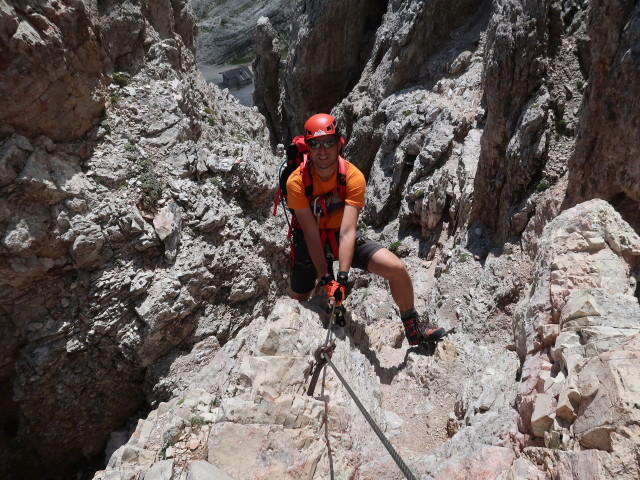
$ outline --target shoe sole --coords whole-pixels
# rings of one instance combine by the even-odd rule
[[[445,330],[444,333],[440,336],[436,338],[431,338],[425,339],[416,343],[409,343],[410,346],[425,345],[430,345],[435,344],[447,337],[450,334],[455,332],[455,327],[448,330]]]

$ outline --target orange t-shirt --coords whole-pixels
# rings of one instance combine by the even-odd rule
[[[335,190],[325,201],[328,215],[320,217],[320,229],[340,229],[344,209],[344,205],[337,191],[337,173],[327,182],[322,181],[310,163],[313,186],[313,198],[321,197]],[[360,208],[364,206],[364,199],[366,184],[363,173],[347,160],[346,183],[346,197],[344,203]],[[310,208],[309,200],[305,194],[302,176],[298,167],[289,177],[287,183],[287,206],[293,210],[299,209]]]

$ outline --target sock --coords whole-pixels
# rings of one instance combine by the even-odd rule
[[[410,309],[400,313],[401,316],[401,320],[404,320],[413,317],[417,316],[417,313],[414,307],[410,308]]]

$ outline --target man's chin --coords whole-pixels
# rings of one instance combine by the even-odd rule
[[[336,160],[327,165],[323,166],[316,163],[314,163],[314,167],[317,169],[321,170],[325,170],[333,168],[337,162],[337,158]]]

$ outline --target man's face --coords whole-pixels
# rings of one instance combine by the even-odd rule
[[[327,136],[316,137],[308,141],[310,149],[309,153],[309,157],[316,169],[323,170],[327,170],[335,167],[338,155],[338,143],[336,139],[333,135],[325,135]]]

